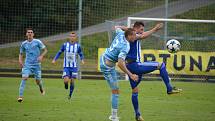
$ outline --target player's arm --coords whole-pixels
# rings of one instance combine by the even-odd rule
[[[119,58],[118,61],[118,66],[124,73],[128,74],[129,77],[133,80],[137,81],[138,80],[138,76],[136,74],[132,74],[127,68],[125,62],[125,60],[121,58]]]
[[[129,77],[133,80],[137,81],[138,80],[138,76],[136,74],[132,74],[127,68],[125,63],[125,59],[128,52],[130,48],[129,45],[124,45],[118,56],[118,66],[121,70],[127,74],[128,74]]]
[[[38,44],[38,46],[42,51],[42,52],[38,58],[39,61],[41,62],[44,57],[47,53],[48,51],[45,45],[39,40],[37,40]]]
[[[22,43],[20,47],[19,58],[19,62],[21,69],[23,66],[23,54],[25,51],[25,49]]]
[[[163,23],[159,23],[155,25],[152,29],[141,34],[137,36],[137,39],[144,39],[150,36],[154,33],[161,29],[163,27]]]
[[[86,63],[84,61],[84,57],[80,44],[78,47],[78,53],[80,57],[82,64]]]
[[[23,54],[21,52],[19,55],[19,62],[21,69],[23,66]]]
[[[44,57],[47,53],[48,51],[46,47],[42,49],[43,51],[41,55],[40,55],[38,59],[39,59],[40,63]]]
[[[128,29],[128,27],[124,26],[115,26],[115,30],[120,29],[124,31],[127,31]]]
[[[53,65],[60,56],[63,51],[64,53],[65,48],[64,44],[65,46],[65,42],[61,47],[61,48],[55,56],[53,60],[52,61]]]

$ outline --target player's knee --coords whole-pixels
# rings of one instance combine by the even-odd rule
[[[22,80],[27,80],[29,78],[27,77],[22,77]]]
[[[160,70],[164,68],[166,68],[165,63],[159,63],[158,68]]]
[[[75,79],[73,77],[70,82],[72,84],[74,84]]]
[[[68,83],[70,79],[69,78],[67,75],[65,78],[64,76],[64,83]]]
[[[37,86],[38,85],[40,84],[40,80],[36,79]]]
[[[132,93],[138,93],[138,88],[136,86],[133,90],[132,88]]]
[[[119,94],[119,89],[113,89],[112,92],[112,94]]]

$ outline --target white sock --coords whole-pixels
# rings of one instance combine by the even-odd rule
[[[117,110],[119,109],[112,109],[112,118],[116,118],[117,116]]]

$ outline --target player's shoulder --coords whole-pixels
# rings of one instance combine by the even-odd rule
[[[33,39],[34,42],[38,42],[42,43],[43,42],[39,39]]]
[[[29,41],[25,40],[21,42],[21,45],[25,44]]]

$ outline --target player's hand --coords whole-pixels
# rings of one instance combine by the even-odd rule
[[[42,62],[43,58],[42,54],[41,56],[38,57],[38,61],[41,62]]]
[[[138,81],[138,75],[134,74],[131,74],[130,77],[132,80],[137,81]]]
[[[161,30],[159,29],[163,28],[163,23],[159,23],[157,24],[156,24],[154,28],[155,28],[156,31]]]
[[[85,64],[85,61],[83,60],[81,60],[82,64]]]
[[[19,62],[20,67],[23,68],[23,62]]]
[[[52,64],[55,64],[57,62],[54,60],[52,60]]]

